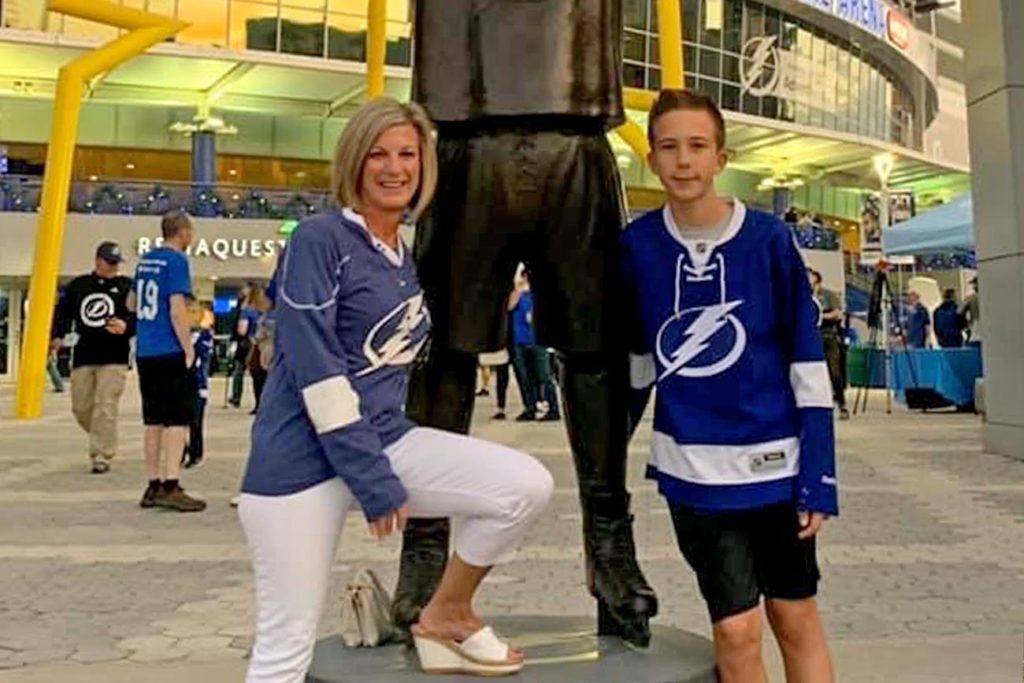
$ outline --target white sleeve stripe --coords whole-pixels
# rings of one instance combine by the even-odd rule
[[[792,363],[790,367],[790,382],[798,408],[833,408],[833,401],[827,364],[823,361]]]
[[[280,298],[290,307],[296,310],[305,310],[320,311],[328,309],[336,304],[336,298],[339,291],[340,287],[336,282],[328,298],[324,302],[306,303],[300,303],[292,299],[288,294],[286,284],[288,279],[287,275],[291,259],[292,250],[286,249],[284,255],[281,271],[280,284]]]
[[[306,409],[317,433],[322,435],[358,422],[361,418],[359,397],[345,376],[337,375],[307,386],[301,392]]]
[[[655,362],[652,354],[639,355],[633,354],[629,354],[630,368],[630,384],[632,389],[644,389],[656,384],[657,376]]]

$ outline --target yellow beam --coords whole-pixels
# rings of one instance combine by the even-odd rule
[[[183,22],[118,6],[104,0],[49,0],[48,10],[120,28],[130,31],[115,40],[63,66],[59,71],[51,133],[49,141],[39,223],[29,293],[28,312],[18,373],[15,407],[16,416],[21,419],[35,419],[42,415],[45,371],[56,294],[73,160],[83,90],[86,82],[176,34],[189,25]]]
[[[646,160],[648,154],[650,150],[649,144],[646,136],[646,132],[638,124],[631,120],[627,120],[627,122],[614,130],[633,150],[642,160]]]
[[[662,88],[680,89],[685,87],[684,64],[682,45],[683,41],[682,20],[680,0],[658,0],[657,10],[658,16],[660,61],[662,69]]]
[[[386,33],[387,5],[386,0],[369,0],[368,11],[367,54],[367,94],[370,99],[382,96],[385,91],[385,77],[384,72],[386,53]]]
[[[624,88],[624,96],[625,106],[629,109],[646,112],[650,110],[657,98],[658,94],[652,91],[629,88]]]

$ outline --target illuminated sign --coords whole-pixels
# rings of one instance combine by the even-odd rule
[[[911,21],[901,13],[895,10],[890,10],[888,16],[888,36],[891,43],[902,50],[908,49],[911,44],[914,31]]]
[[[244,239],[230,239],[220,238],[209,240],[200,237],[187,251],[190,256],[200,258],[213,258],[220,261],[227,261],[233,259],[259,259],[274,258],[286,245],[286,240]],[[162,245],[162,238],[155,238],[141,237],[136,242],[136,253],[140,256]]]
[[[879,37],[884,37],[887,29],[887,19],[889,8],[882,0],[800,0],[805,4],[813,7],[821,11],[829,13],[841,19],[859,27]]]

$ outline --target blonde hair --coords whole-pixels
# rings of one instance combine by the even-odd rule
[[[414,103],[403,104],[392,98],[379,97],[361,107],[347,124],[337,141],[332,172],[332,194],[340,205],[359,210],[363,167],[372,148],[382,134],[391,127],[406,124],[412,125],[419,135],[421,168],[420,181],[409,208],[413,223],[421,216],[430,204],[437,186],[438,166],[431,122],[422,107]]]

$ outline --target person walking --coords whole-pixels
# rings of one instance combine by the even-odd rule
[[[135,332],[135,317],[127,306],[132,281],[119,273],[124,259],[119,244],[105,240],[96,248],[94,268],[91,273],[77,277],[68,285],[58,307],[51,343],[51,355],[54,359],[61,345],[72,349],[71,376],[72,412],[78,424],[89,436],[88,454],[93,474],[104,474],[110,470],[110,464],[117,454],[118,439],[117,424],[120,400],[125,387],[130,351],[130,341]]]
[[[820,330],[823,339],[826,358],[833,395],[833,399],[841,420],[848,420],[851,416],[846,406],[845,389],[845,377],[842,324],[844,317],[842,301],[838,294],[824,287],[821,273],[812,269],[807,269],[814,300],[821,311]]]

